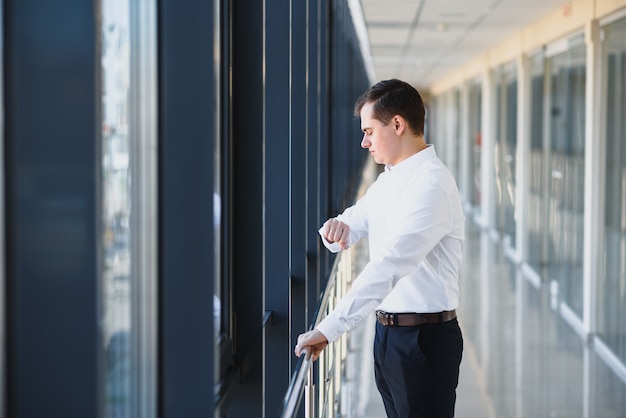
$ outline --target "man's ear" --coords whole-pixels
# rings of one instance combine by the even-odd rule
[[[392,119],[392,123],[394,124],[394,128],[397,135],[402,135],[402,134],[406,128],[406,123],[404,119],[399,115],[395,115]]]

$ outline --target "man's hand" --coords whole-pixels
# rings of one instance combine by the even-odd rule
[[[302,353],[303,349],[308,348],[308,351],[312,357],[313,361],[316,361],[320,354],[323,349],[328,345],[328,341],[322,333],[316,329],[302,334],[298,335],[298,340],[294,350],[296,356],[300,357]]]
[[[342,222],[335,219],[329,219],[324,223],[323,228],[323,235],[326,240],[331,244],[336,242],[340,244],[341,249],[344,250],[348,248],[348,242],[350,231],[350,227],[346,224]]]

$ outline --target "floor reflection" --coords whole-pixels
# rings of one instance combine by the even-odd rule
[[[461,301],[459,313],[465,339],[474,348],[479,369],[486,382],[487,393],[497,417],[602,417],[626,417],[626,385],[596,352],[592,343],[587,344],[564,317],[567,309],[566,295],[560,293],[552,280],[531,280],[503,254],[501,242],[492,239],[488,233],[482,233],[472,222],[468,222],[465,258],[461,279]]]

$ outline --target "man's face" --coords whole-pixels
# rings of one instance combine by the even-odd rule
[[[400,146],[400,138],[396,133],[396,127],[392,120],[389,124],[385,125],[379,120],[373,118],[373,103],[366,103],[362,108],[360,112],[361,124],[361,128],[364,134],[361,144],[363,148],[368,149],[370,153],[378,164],[390,164],[394,165],[401,161]]]

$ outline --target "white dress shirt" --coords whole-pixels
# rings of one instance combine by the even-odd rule
[[[394,166],[387,166],[363,197],[336,218],[350,227],[348,248],[365,236],[369,237],[370,261],[354,281],[351,289],[317,328],[331,343],[355,326],[375,309],[393,313],[413,312],[418,313],[433,313],[457,308],[459,297],[458,275],[463,253],[464,233],[464,216],[457,186],[453,176],[436,155],[434,147],[430,146]],[[337,253],[340,249],[338,243],[329,244],[322,235],[323,244],[331,251]]]

